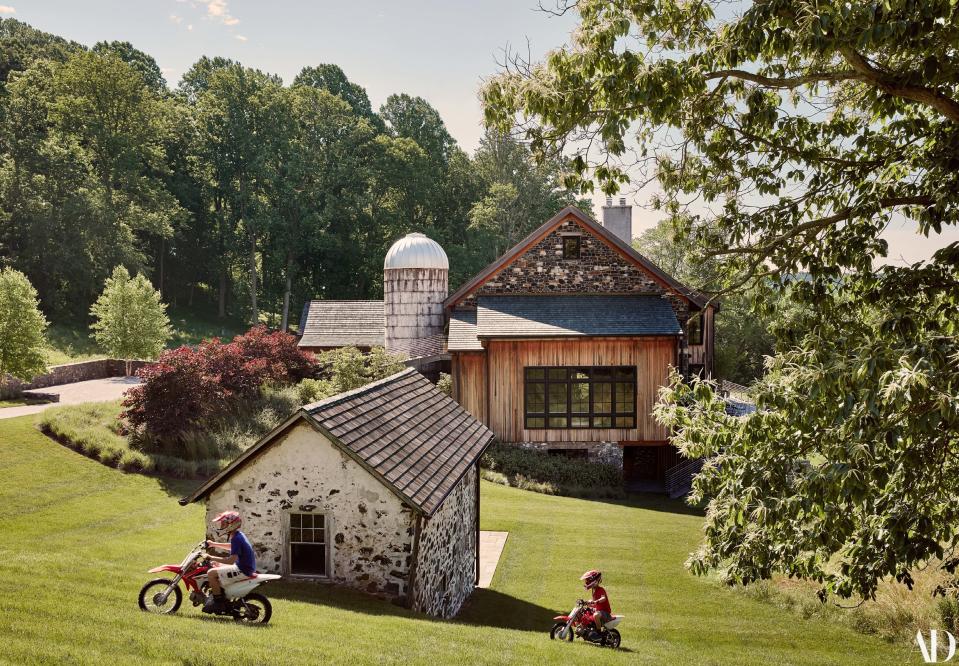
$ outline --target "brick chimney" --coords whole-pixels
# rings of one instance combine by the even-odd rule
[[[622,240],[629,246],[632,240],[632,231],[631,206],[627,204],[626,197],[619,198],[619,205],[613,205],[613,199],[609,196],[606,200],[606,204],[603,208],[602,223],[604,227]]]

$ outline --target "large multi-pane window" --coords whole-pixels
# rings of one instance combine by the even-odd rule
[[[552,428],[634,428],[636,424],[636,368],[628,366],[615,367],[525,367],[525,427],[529,429]]]

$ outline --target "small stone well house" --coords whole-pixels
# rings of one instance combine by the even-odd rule
[[[259,569],[298,579],[310,579],[341,584],[402,603],[415,610],[442,617],[454,617],[478,581],[479,508],[478,458],[495,437],[491,431],[414,369],[408,369],[390,377],[304,407],[263,438],[181,503],[206,500],[208,520],[223,510],[237,509],[244,518],[244,530],[255,547]]]

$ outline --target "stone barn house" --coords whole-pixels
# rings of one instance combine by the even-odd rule
[[[310,579],[341,584],[401,603],[415,610],[444,618],[455,616],[478,582],[479,506],[478,458],[493,439],[493,433],[415,370],[408,369],[391,377],[304,407],[263,438],[181,503],[205,500],[208,520],[223,510],[236,509],[243,515],[245,532],[255,547],[259,569],[297,579]]]
[[[654,419],[653,410],[660,388],[668,383],[672,369],[685,376],[714,377],[714,326],[719,304],[669,275],[631,247],[631,206],[607,200],[601,224],[574,207],[564,208],[471,279],[448,294],[448,257],[439,245],[421,234],[411,234],[395,242],[384,261],[384,299],[373,301],[309,301],[303,311],[300,346],[310,348],[379,344],[409,355],[413,362],[428,360],[451,374],[454,399],[492,430],[500,442],[541,449],[553,454],[609,462],[621,466],[627,488],[674,493],[687,486],[698,461],[684,460],[670,441],[670,433]]]

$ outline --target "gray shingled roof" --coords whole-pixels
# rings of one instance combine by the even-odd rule
[[[390,351],[398,354],[405,355],[410,359],[419,359],[442,355],[446,352],[445,337],[442,333],[428,337],[415,339],[394,341]]]
[[[511,337],[621,336],[680,335],[681,327],[669,301],[661,296],[618,296],[571,295],[567,296],[501,296],[479,297],[477,309],[477,338]]]
[[[365,347],[380,346],[384,345],[384,301],[340,300],[314,300],[306,303],[301,316],[300,328],[301,338],[298,344],[302,347],[331,347],[350,346]]]
[[[483,347],[477,337],[476,324],[476,309],[456,308],[450,314],[448,345],[449,351],[482,351]]]
[[[298,418],[307,418],[348,454],[414,508],[428,515],[433,514],[494,438],[491,431],[415,370],[409,369],[390,377],[304,407],[292,418],[263,438],[189,497],[181,500],[183,504],[201,499],[273,442]]]

